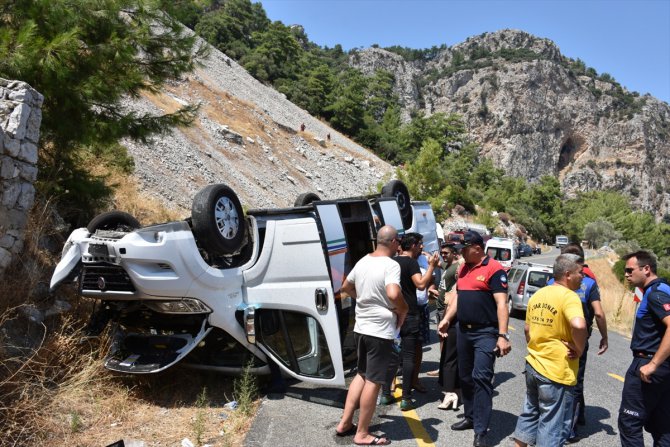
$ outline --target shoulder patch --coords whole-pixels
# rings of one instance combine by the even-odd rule
[[[663,308],[666,312],[670,312],[670,303],[665,303],[664,305],[663,303]]]
[[[507,282],[507,278],[505,274],[503,274],[502,276],[501,274],[500,280],[502,283],[506,283]]]

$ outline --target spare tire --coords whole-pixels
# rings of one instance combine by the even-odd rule
[[[97,230],[124,231],[129,232],[139,228],[141,226],[138,220],[128,213],[120,211],[110,211],[98,215],[91,220],[87,226],[88,233],[93,233]]]
[[[243,210],[239,200],[234,191],[225,184],[214,184],[206,187],[197,193],[193,200],[191,217],[194,234],[200,245],[204,250],[214,255],[228,255],[237,253],[242,247],[246,239],[246,225]]]
[[[381,194],[382,197],[392,197],[396,199],[402,220],[403,225],[405,229],[411,228],[413,217],[409,192],[405,184],[399,180],[392,180],[382,187]]]
[[[311,192],[307,192],[299,195],[296,199],[294,203],[295,207],[308,205],[315,201],[319,201],[322,199],[315,193]]]

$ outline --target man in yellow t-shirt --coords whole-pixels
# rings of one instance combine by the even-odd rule
[[[517,447],[524,447],[530,444],[538,447],[549,446],[563,446],[568,439],[572,413],[572,389],[577,382],[579,359],[584,349],[588,333],[580,299],[574,291],[578,289],[583,277],[582,266],[577,255],[565,254],[557,257],[554,266],[554,284],[544,287],[533,295],[528,303],[525,328],[528,352],[525,371],[527,392],[523,410],[519,416],[513,437]]]

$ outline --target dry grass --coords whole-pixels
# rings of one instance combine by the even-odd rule
[[[634,319],[635,305],[632,292],[625,287],[616,277],[610,268],[615,260],[605,257],[601,258],[592,258],[587,261],[589,266],[594,272],[596,276],[601,295],[601,301],[607,317],[608,329],[616,331],[629,337]]]
[[[22,358],[3,358],[1,362],[0,392],[4,395],[0,415],[3,445],[44,445],[103,446],[119,440],[143,440],[149,445],[179,445],[182,439],[188,438],[195,443],[198,438],[204,443],[217,446],[240,446],[251,420],[248,416],[227,410],[222,406],[232,397],[232,380],[219,375],[178,369],[154,376],[138,377],[126,377],[114,375],[103,368],[101,358],[107,348],[84,338],[79,323],[69,316],[57,324],[60,329],[49,334],[32,355]],[[198,393],[204,388],[211,390],[206,401],[197,401]],[[193,421],[198,419],[200,424],[197,431]]]
[[[168,209],[163,206],[161,202],[140,192],[136,179],[123,173],[99,163],[97,159],[92,158],[85,161],[86,165],[86,169],[94,175],[104,178],[107,185],[113,188],[114,194],[110,203],[109,208],[127,212],[135,217],[144,225],[155,223],[178,220],[184,217],[179,215],[177,211]]]

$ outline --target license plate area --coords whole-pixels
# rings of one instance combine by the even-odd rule
[[[108,257],[109,255],[109,250],[107,245],[103,244],[90,244],[88,248],[89,255],[96,257]]]

